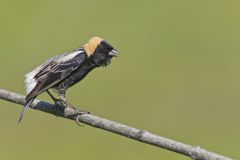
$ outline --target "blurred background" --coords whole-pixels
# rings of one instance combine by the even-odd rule
[[[0,71],[1,75],[0,88],[20,93],[25,94],[24,74],[30,71],[52,56],[69,51],[82,45],[92,36],[97,35],[103,37],[119,50],[122,56],[113,60],[110,67],[95,69],[80,83],[67,91],[67,98],[74,104],[105,118],[146,130],[165,137],[194,145],[199,145],[212,151],[238,159],[240,155],[239,149],[240,145],[240,106],[240,18],[239,1],[209,0],[196,1],[188,0],[164,0],[132,1],[90,0],[86,1],[76,0],[63,1],[55,0],[29,1],[31,0],[0,0],[0,18],[1,22],[0,31]],[[184,156],[138,142],[104,131],[87,126],[78,127],[74,122],[29,109],[21,124],[17,126],[17,119],[22,107],[18,105],[0,100],[0,159],[16,160],[31,159],[39,160],[46,159],[65,159],[120,160],[124,159],[139,160],[153,159],[184,160],[190,159]],[[51,102],[47,95],[43,94],[37,98]]]

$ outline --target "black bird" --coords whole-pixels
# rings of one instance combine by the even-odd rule
[[[111,63],[111,59],[118,56],[117,50],[112,47],[108,42],[103,39],[99,37],[92,37],[83,47],[76,49],[71,52],[58,55],[48,60],[44,63],[29,73],[25,75],[25,78],[27,94],[26,99],[25,97],[26,102],[22,111],[20,114],[18,122],[21,121],[25,113],[30,106],[34,99],[40,94],[46,91],[55,102],[59,101],[59,100],[66,104],[66,106],[74,108],[70,103],[66,100],[65,93],[67,89],[83,79],[92,69],[103,66],[107,66]],[[59,96],[59,99],[54,98],[49,91],[50,87],[56,90]]]

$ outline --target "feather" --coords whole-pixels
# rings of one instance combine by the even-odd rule
[[[52,70],[51,69],[51,65],[50,64],[54,61],[56,61],[56,63],[61,63],[59,64],[66,62],[70,60],[79,54],[85,52],[81,48],[70,53],[67,53],[50,58],[50,59],[30,72],[25,75],[26,91],[28,95],[34,88],[35,88],[38,82],[38,79],[43,78],[39,74],[41,71],[42,76],[46,76],[48,71]],[[35,77],[37,75],[39,75],[39,77],[37,80]],[[57,66],[56,64],[55,67]],[[54,69],[53,67],[52,69]]]
[[[30,98],[36,96],[41,93],[58,83],[73,72],[75,70],[79,67],[86,58],[86,54],[83,49],[79,48],[81,49],[75,50],[72,52],[63,54],[51,59],[31,72],[26,75],[26,79],[25,81],[27,84],[27,88],[28,97]]]
[[[25,77],[26,91],[28,95],[36,85],[37,84],[37,80],[34,78],[35,76],[36,75],[44,68],[56,58],[60,56],[56,56],[54,57],[53,57],[48,60],[41,65],[36,68],[30,72],[28,73],[23,77]]]
[[[31,105],[32,103],[35,98],[31,98],[28,102],[27,101],[21,112],[18,120],[18,123],[20,123],[26,112]]]

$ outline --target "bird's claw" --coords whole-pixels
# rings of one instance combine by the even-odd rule
[[[75,122],[80,126],[84,126],[83,123],[80,122],[79,119],[81,115],[86,114],[91,114],[91,112],[83,110],[79,110],[79,109],[71,105],[69,105],[69,108],[71,108],[76,111],[76,118]],[[55,110],[56,114],[55,112],[56,117],[58,117],[57,113],[60,108],[61,110],[63,106],[67,107],[68,107],[67,103],[66,106],[65,105],[64,106],[65,102],[61,100],[57,100],[59,101],[56,101],[54,105],[55,106]]]
[[[83,123],[79,121],[80,116],[84,114],[91,114],[91,112],[80,110],[82,111],[78,110],[77,116],[75,122],[80,126],[85,126],[82,124]]]

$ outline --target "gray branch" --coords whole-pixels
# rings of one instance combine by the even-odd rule
[[[53,105],[49,103],[37,100],[35,100],[30,108],[38,110],[58,116],[76,121],[79,121],[88,125],[118,134],[138,141],[152,145],[172,151],[190,157],[195,160],[231,160],[231,158],[225,157],[212,152],[207,151],[199,146],[194,146],[175,141],[170,139],[159,136],[143,130],[138,129],[112,121],[90,114],[86,114],[78,115],[79,111],[74,110],[70,108],[67,108],[63,106],[57,108]],[[20,95],[16,93],[0,89],[0,99],[6,100],[17,104],[24,105],[25,103],[25,96]]]

